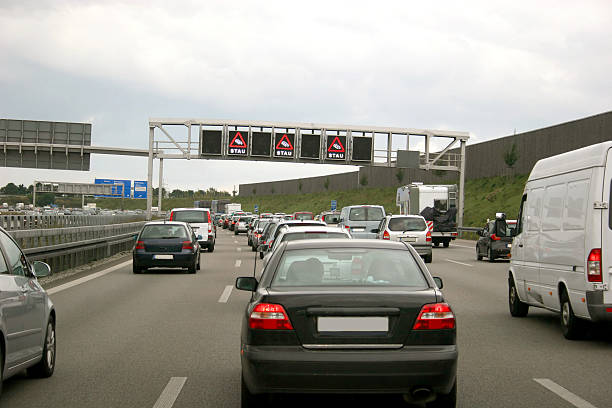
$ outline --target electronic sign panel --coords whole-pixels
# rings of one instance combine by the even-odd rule
[[[265,132],[252,132],[251,153],[252,156],[270,157],[270,151],[271,133]]]
[[[146,199],[147,197],[147,181],[136,181],[135,179],[134,183],[134,187],[133,198],[138,199]]]
[[[320,151],[320,135],[310,134],[301,134],[300,158],[309,159],[319,159]]]
[[[247,147],[248,133],[243,131],[229,131],[229,137],[228,154],[230,155],[247,156]]]
[[[338,136],[328,135],[327,140],[326,159],[335,160],[346,160],[346,136]]]
[[[353,161],[372,161],[372,137],[355,137],[355,135],[352,139],[352,148],[351,152]]]
[[[208,155],[222,155],[222,130],[202,130],[201,141],[200,145],[201,147],[201,154]]]
[[[274,152],[274,157],[281,158],[293,158],[295,155],[295,135],[290,133],[275,133]]]

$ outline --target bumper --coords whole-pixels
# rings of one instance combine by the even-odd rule
[[[431,254],[432,254],[432,246],[430,245],[412,245],[411,243],[412,246],[420,256],[427,256]]]
[[[593,322],[612,322],[612,304],[603,304],[603,291],[587,291],[586,294],[588,312]]]
[[[431,387],[437,393],[449,393],[456,378],[458,352],[455,345],[450,346],[420,346],[404,347],[398,350],[320,351],[307,350],[299,346],[243,346],[242,361],[242,369],[245,381],[250,391],[255,394],[266,393],[407,393],[415,386]]]
[[[164,267],[169,268],[178,267],[185,268],[193,266],[196,254],[173,253],[163,254],[166,255],[173,255],[173,259],[165,260],[153,259],[153,254],[148,253],[144,254],[133,254],[133,263],[138,267],[146,268],[155,267]]]
[[[364,232],[350,230],[350,235],[355,239],[376,239],[376,233],[372,233],[363,231]]]
[[[501,244],[497,245],[493,245],[492,244],[491,249],[493,253],[496,257],[505,258],[509,258],[511,253],[511,248],[508,248],[506,243]]]
[[[247,228],[243,227],[238,227],[234,229],[238,232],[245,232],[245,234],[248,230]]]

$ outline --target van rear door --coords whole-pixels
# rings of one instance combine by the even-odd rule
[[[610,207],[612,204],[612,149],[608,149],[603,190],[603,201],[607,203],[607,209],[601,209],[596,211],[601,211],[602,223],[602,238],[601,259],[602,263],[601,267],[603,284],[608,290],[604,290],[604,304],[612,304],[612,291],[610,287],[612,283],[612,210]]]

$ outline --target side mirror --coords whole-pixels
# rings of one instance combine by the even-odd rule
[[[37,278],[44,277],[51,275],[52,273],[50,266],[46,263],[41,261],[34,261],[32,265],[34,273]]]
[[[235,285],[237,289],[246,291],[250,291],[252,292],[256,290],[258,285],[258,281],[253,277],[238,277],[236,280]]]
[[[371,229],[371,233],[379,233],[379,229]]]
[[[443,282],[441,278],[439,277],[433,277],[434,281],[435,281],[436,285],[439,289],[442,289],[443,287]]]

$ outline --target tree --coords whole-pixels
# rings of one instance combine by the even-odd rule
[[[36,205],[41,206],[46,206],[54,203],[55,201],[55,195],[52,193],[45,193],[38,196],[37,197],[37,201]]]
[[[327,178],[326,179],[324,183],[324,187],[327,191],[329,188],[330,182],[329,177]]]
[[[13,183],[9,183],[4,187],[0,188],[0,192],[7,195],[18,195],[19,193],[19,187],[18,187]]]
[[[359,182],[361,186],[366,186],[368,183],[368,178],[365,174],[361,176]]]
[[[256,188],[253,188],[252,191],[252,195],[256,195],[257,191]]]
[[[503,156],[505,164],[510,168],[513,168],[514,165],[517,161],[519,157],[517,149],[516,143],[514,142],[511,147],[510,150],[506,151]]]
[[[402,184],[404,178],[404,174],[403,169],[398,169],[395,175],[397,180],[399,184]]]
[[[298,183],[298,189],[301,193],[303,185],[301,179]]]

